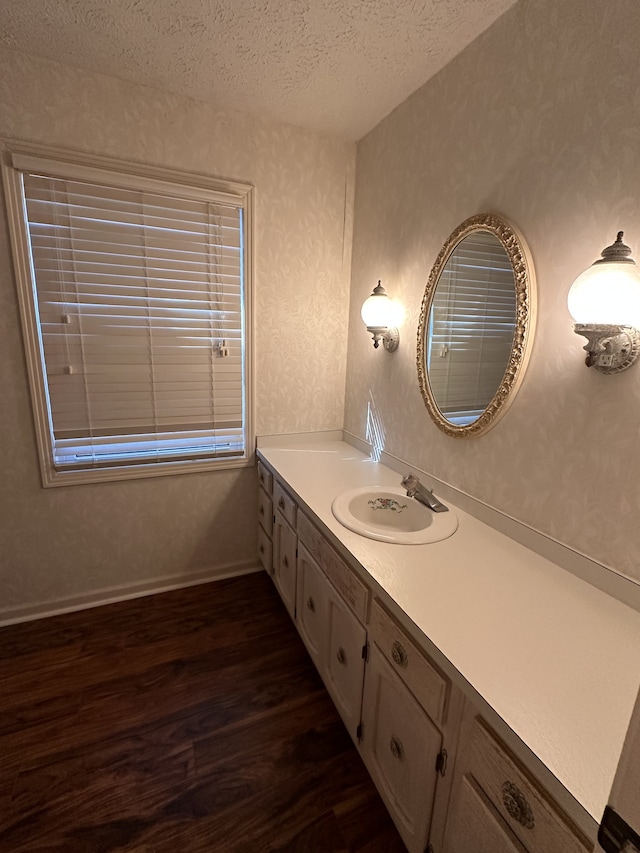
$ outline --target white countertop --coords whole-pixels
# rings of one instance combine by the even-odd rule
[[[459,530],[447,540],[426,545],[395,545],[367,539],[343,527],[333,516],[330,505],[337,493],[364,485],[398,485],[400,475],[341,441],[290,442],[284,436],[278,443],[260,444],[260,454],[288,485],[301,504],[306,505],[408,617],[598,823],[606,804],[640,683],[640,614],[447,502],[458,514]]]

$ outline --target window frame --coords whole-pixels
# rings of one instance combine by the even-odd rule
[[[255,188],[251,184],[221,179],[206,175],[181,171],[4,139],[0,140],[4,191],[23,339],[43,487],[114,481],[247,467],[253,463],[255,441],[254,354],[254,222]],[[86,179],[89,174],[95,179],[154,192],[171,191],[175,194],[198,200],[213,200],[241,207],[243,211],[243,233],[244,389],[243,410],[244,452],[242,456],[213,459],[142,462],[105,467],[59,471],[54,466],[52,435],[49,415],[48,384],[43,359],[27,218],[22,186],[22,172],[29,168],[44,170],[52,176]]]

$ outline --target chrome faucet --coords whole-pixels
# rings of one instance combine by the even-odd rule
[[[407,474],[401,479],[401,484],[406,490],[407,496],[412,497],[422,503],[434,512],[443,512],[448,511],[448,507],[441,502],[433,493],[433,491],[428,489],[420,482],[419,478],[411,474]]]

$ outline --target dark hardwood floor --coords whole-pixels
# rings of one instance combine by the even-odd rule
[[[398,853],[405,849],[270,580],[262,573],[0,629],[0,852],[7,853],[30,851],[161,853],[296,851],[307,853]]]

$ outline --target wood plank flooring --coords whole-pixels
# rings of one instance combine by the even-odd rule
[[[0,853],[39,851],[70,853],[286,853],[402,853],[405,849],[269,578],[261,573],[0,629]]]

